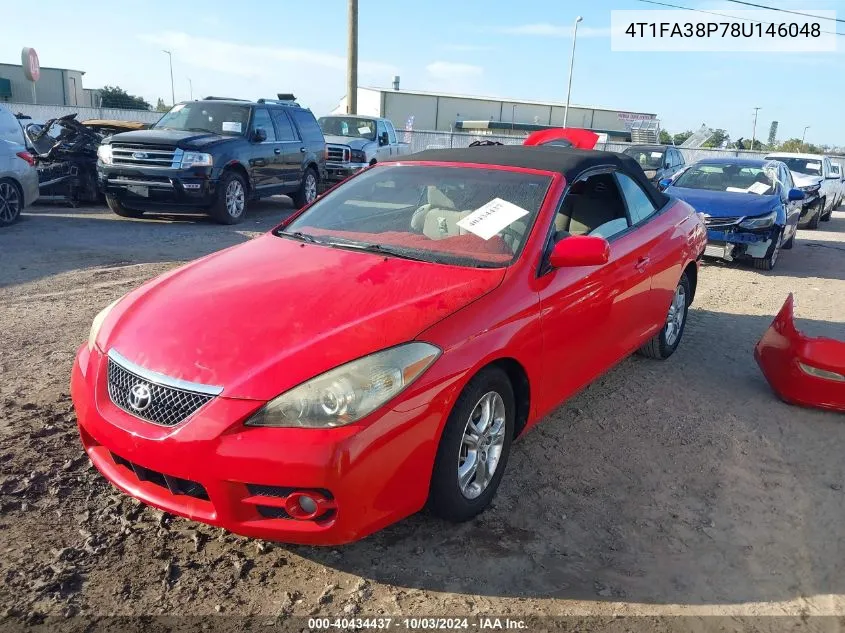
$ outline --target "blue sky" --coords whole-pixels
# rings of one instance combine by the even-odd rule
[[[727,129],[733,138],[751,136],[753,106],[760,106],[757,137],[766,137],[771,120],[779,120],[779,138],[800,137],[805,125],[809,142],[845,145],[845,117],[840,113],[845,95],[845,37],[837,38],[839,51],[831,53],[612,53],[609,33],[611,9],[647,10],[659,8],[634,0],[522,0],[518,3],[499,0],[360,0],[360,85],[389,86],[394,73],[402,76],[402,88],[565,102],[573,18],[580,14],[584,19],[579,27],[572,103],[657,113],[665,129],[676,132],[706,124]],[[84,87],[117,85],[154,103],[159,96],[170,102],[170,81],[165,48],[172,50],[177,100],[188,98],[190,77],[195,97],[211,94],[255,99],[289,90],[319,115],[333,108],[345,92],[346,0],[307,2],[289,0],[177,2],[115,2],[48,0],[40,2],[37,15],[50,18],[21,21],[13,32],[6,31],[0,43],[0,62],[17,62],[22,45],[37,49],[42,65],[85,70]],[[799,10],[845,8],[845,2],[833,0],[755,0],[761,4]],[[664,0],[675,4],[730,14],[742,7],[722,1]],[[691,18],[720,20],[712,16],[690,13]],[[779,21],[789,17],[783,13],[772,16]]]

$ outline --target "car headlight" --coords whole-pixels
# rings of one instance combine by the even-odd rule
[[[250,426],[314,428],[326,428],[343,426],[361,419],[392,399],[418,378],[440,356],[441,350],[433,345],[421,342],[411,342],[363,357],[322,374],[278,396],[263,407],[245,423]]]
[[[112,309],[120,300],[119,298],[111,303],[97,314],[93,320],[89,334],[88,343],[88,347],[89,351],[93,351],[99,331],[103,323]]]
[[[107,165],[113,164],[112,149],[111,145],[105,144],[100,144],[97,149],[97,155],[99,160],[103,163]]]
[[[351,150],[350,155],[350,161],[354,163],[362,163],[366,162],[366,155],[364,151],[360,150]]]
[[[197,166],[213,166],[213,160],[211,154],[196,152],[184,152],[182,157],[181,166],[183,168],[187,168]]]
[[[740,227],[748,229],[759,229],[771,227],[775,222],[777,214],[775,210],[770,213],[762,216],[750,218],[740,222]]]
[[[801,187],[799,188],[806,193],[814,193],[819,191],[821,186],[820,184],[814,184],[816,185],[812,185]]]

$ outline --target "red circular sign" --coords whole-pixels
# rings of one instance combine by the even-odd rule
[[[21,60],[24,73],[27,79],[34,82],[38,81],[40,77],[40,65],[37,53],[34,48],[24,47],[22,50]]]

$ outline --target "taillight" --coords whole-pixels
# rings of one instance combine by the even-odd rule
[[[35,160],[33,156],[29,152],[25,151],[21,151],[16,153],[17,156],[26,162],[31,166],[35,166]]]

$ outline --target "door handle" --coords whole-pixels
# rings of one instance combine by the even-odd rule
[[[642,271],[646,268],[650,261],[650,257],[640,257],[636,263],[635,267],[638,271]]]
[[[275,148],[274,151],[275,154],[277,155],[281,154],[281,149],[279,148]]]
[[[306,148],[305,147],[301,147],[300,150],[301,153],[305,153],[306,152]]]

